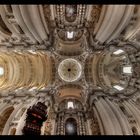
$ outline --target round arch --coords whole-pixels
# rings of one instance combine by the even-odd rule
[[[65,122],[65,135],[77,135],[77,121],[73,118],[68,118]]]
[[[7,121],[11,114],[14,110],[14,108],[15,107],[11,106],[7,108],[2,112],[2,114],[0,116],[0,134],[2,134],[2,132]]]

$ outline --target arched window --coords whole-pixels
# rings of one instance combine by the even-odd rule
[[[67,104],[67,108],[69,109],[70,108],[74,108],[73,102],[69,101]]]
[[[119,91],[123,90],[125,88],[121,87],[123,86],[117,85],[112,86]]]
[[[130,74],[132,73],[132,67],[130,66],[124,66],[123,69],[123,73]]]
[[[67,31],[67,37],[68,39],[72,39],[74,35],[74,34],[73,30],[72,32]]]
[[[125,52],[121,49],[119,49],[114,52],[113,53],[113,54],[118,55],[122,53],[123,53]]]

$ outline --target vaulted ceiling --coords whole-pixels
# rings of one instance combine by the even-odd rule
[[[110,99],[119,101],[124,100],[139,98],[140,82],[139,77],[140,79],[140,42],[140,5],[87,5],[83,4],[77,5],[59,5],[0,5],[0,98],[10,102],[17,103],[24,101],[31,102],[28,99],[40,97],[43,100],[51,100],[51,104],[53,105],[55,111],[68,100],[76,100],[82,104],[88,110],[88,105],[94,100],[100,96],[104,96]]]

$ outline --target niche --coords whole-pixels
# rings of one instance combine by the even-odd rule
[[[16,131],[16,128],[12,128],[10,132],[10,135],[15,135]]]
[[[77,123],[75,119],[73,118],[68,118],[65,123],[65,135],[77,135]]]
[[[12,106],[10,107],[9,107],[5,110],[4,111],[3,113],[2,111],[0,122],[0,134],[2,134],[4,127],[7,121],[11,114],[14,110],[14,107]]]
[[[136,127],[132,127],[132,131],[133,135],[138,135],[138,133]]]

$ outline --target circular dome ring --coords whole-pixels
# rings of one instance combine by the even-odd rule
[[[71,58],[69,58],[64,60],[59,64],[58,69],[58,73],[62,80],[66,81],[67,82],[73,82],[77,80],[81,77],[82,71],[82,67],[80,63],[76,60]]]

